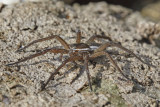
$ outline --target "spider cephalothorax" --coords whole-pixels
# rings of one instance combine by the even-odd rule
[[[17,64],[18,64],[27,60],[34,58],[38,56],[43,55],[49,52],[54,53],[59,53],[63,55],[64,54],[68,54],[68,58],[64,60],[60,66],[52,73],[46,82],[42,87],[42,90],[44,90],[47,85],[48,84],[50,80],[54,79],[54,75],[58,73],[59,70],[69,62],[74,62],[74,64],[76,60],[80,61],[84,61],[84,67],[87,74],[89,85],[91,90],[92,90],[92,86],[91,84],[89,71],[88,66],[88,62],[93,59],[100,56],[106,56],[120,73],[124,76],[125,76],[122,72],[121,70],[113,59],[110,55],[106,50],[107,47],[117,47],[127,52],[135,57],[143,63],[147,64],[139,57],[129,50],[123,47],[119,44],[114,43],[112,42],[108,42],[101,44],[95,43],[94,40],[99,38],[104,39],[109,39],[108,37],[104,36],[98,36],[100,35],[90,37],[89,40],[84,43],[81,43],[81,33],[79,32],[78,31],[77,36],[76,43],[70,45],[59,36],[58,35],[54,35],[44,38],[36,40],[32,42],[26,46],[17,50],[17,52],[19,52],[23,50],[36,43],[48,40],[55,38],[56,39],[61,43],[64,48],[65,49],[56,48],[56,47],[45,49],[37,53],[24,58],[16,62],[8,64],[6,65],[11,66]]]

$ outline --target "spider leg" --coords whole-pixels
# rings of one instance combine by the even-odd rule
[[[129,78],[125,76],[117,64],[113,59],[109,53],[107,52],[105,52],[106,57],[108,57],[111,62],[122,75],[128,79]]]
[[[102,51],[108,47],[117,47],[127,52],[135,57],[140,61],[145,64],[147,64],[149,66],[154,66],[152,65],[151,65],[145,62],[139,57],[131,51],[123,47],[119,44],[113,43],[106,43],[102,44],[99,48],[95,50],[95,52],[99,52]]]
[[[81,32],[79,30],[77,33],[76,43],[79,44],[81,41]]]
[[[50,36],[45,38],[43,38],[33,41],[24,47],[17,50],[16,52],[19,52],[23,50],[36,43],[41,42],[48,40],[54,39],[55,38],[63,45],[66,50],[70,49],[69,45],[59,36],[55,35]]]
[[[95,35],[96,36],[92,36],[85,42],[88,44],[92,44],[90,43],[94,42],[95,39],[100,39],[98,38],[105,39],[112,41],[111,38],[107,37],[108,36]]]
[[[61,53],[65,54],[68,53],[68,50],[62,49],[49,48],[51,49],[47,49],[42,51],[29,56],[22,59],[16,62],[5,65],[7,66],[11,66],[17,64],[18,64],[27,60],[29,60],[38,56],[43,55],[49,52],[56,53]]]
[[[123,73],[117,64],[113,59],[109,53],[108,52],[100,51],[102,52],[97,52],[89,57],[91,58],[89,59],[92,59],[99,56],[105,55],[115,67],[124,77],[128,79],[128,77],[123,74]]]
[[[78,56],[72,56],[74,57],[70,57],[63,62],[53,73],[52,72],[50,76],[44,85],[42,85],[41,90],[42,92],[44,90],[47,85],[50,81],[50,80],[54,79],[54,75],[56,75],[60,69],[64,66],[69,62],[77,60],[81,60],[83,58]]]
[[[92,90],[92,86],[90,78],[90,75],[88,67],[88,62],[89,58],[88,54],[85,54],[84,57],[84,65],[87,76],[89,85],[90,87],[91,92]]]

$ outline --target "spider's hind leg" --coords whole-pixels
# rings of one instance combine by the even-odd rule
[[[28,60],[35,58],[35,57],[43,55],[49,52],[56,53],[61,53],[65,54],[68,53],[68,50],[62,49],[49,48],[51,49],[47,49],[42,51],[29,56],[19,60],[19,61],[12,63],[7,64],[6,66],[10,66],[15,65]]]
[[[153,65],[149,64],[144,61],[139,57],[131,51],[126,48],[125,48],[119,44],[117,44],[112,42],[110,43],[106,43],[102,44],[99,48],[95,50],[95,52],[99,52],[104,50],[108,47],[116,47],[121,49],[126,52],[127,52],[132,55],[140,61],[145,64],[149,66],[156,67]]]
[[[89,60],[89,61],[93,66],[92,70],[93,69],[96,67],[97,62],[93,60]]]

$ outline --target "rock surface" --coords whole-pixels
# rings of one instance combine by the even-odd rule
[[[118,107],[133,106],[142,107],[151,106],[153,107],[160,106],[160,49],[154,45],[150,44],[144,40],[145,31],[141,25],[143,22],[145,27],[149,22],[143,19],[139,13],[119,6],[109,5],[104,2],[92,3],[81,6],[75,3],[72,7],[61,2],[45,1],[47,2],[23,3],[6,6],[0,5],[0,73],[0,106],[7,106],[11,105],[12,107],[23,106],[23,107],[34,106],[45,107],[52,106],[90,106],[94,107],[98,106]],[[19,64],[19,66],[15,67],[14,66],[10,67],[4,65],[35,53],[33,50],[42,49],[48,47],[62,46],[56,40],[52,40],[36,44],[28,48],[24,52],[16,53],[15,51],[19,48],[26,45],[34,40],[52,35],[59,35],[69,43],[75,43],[77,29],[81,31],[83,35],[83,43],[90,37],[94,35],[103,35],[108,37],[115,42],[121,43],[125,47],[131,50],[146,62],[157,67],[149,67],[121,50],[116,48],[111,48],[107,49],[123,71],[132,81],[126,80],[109,61],[109,60],[102,57],[96,59],[97,63],[96,67],[93,70],[93,66],[91,63],[89,66],[90,73],[92,77],[93,92],[90,92],[90,88],[87,84],[87,78],[85,73],[83,73],[83,65],[80,63],[76,69],[72,63],[68,63],[64,68],[60,70],[60,74],[56,75],[56,80],[50,82],[45,91],[39,92],[41,87],[41,83],[47,80],[51,72],[55,70],[61,62],[58,54],[56,55],[49,53]],[[106,42],[108,40],[102,40],[102,43]],[[63,77],[63,73],[67,74]],[[79,75],[78,79],[74,79]]]

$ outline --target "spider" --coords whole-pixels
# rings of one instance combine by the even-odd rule
[[[97,35],[95,36],[90,37],[85,43],[81,43],[81,34],[80,30],[77,34],[76,43],[70,45],[58,35],[54,35],[44,38],[33,41],[24,47],[17,50],[17,52],[23,51],[24,50],[30,46],[36,43],[48,40],[55,39],[59,41],[64,48],[62,49],[54,47],[52,48],[48,48],[36,53],[24,58],[19,60],[19,61],[7,64],[7,66],[17,65],[18,64],[25,61],[29,60],[38,56],[43,55],[49,52],[57,54],[58,53],[62,54],[60,55],[67,54],[70,56],[68,58],[64,60],[58,68],[53,72],[51,74],[47,81],[42,85],[41,90],[44,90],[50,81],[54,79],[54,77],[59,71],[59,70],[69,62],[72,62],[77,63],[74,61],[83,61],[84,63],[84,69],[85,69],[88,80],[88,83],[91,91],[92,91],[92,87],[88,65],[89,61],[90,61],[97,57],[102,56],[106,56],[115,67],[122,75],[126,77],[122,72],[118,65],[117,64],[113,59],[110,54],[106,50],[107,47],[116,47],[121,49],[127,52],[135,57],[140,61],[143,63],[149,65],[145,62],[139,57],[131,51],[121,46],[120,44],[112,42],[112,41],[100,44],[96,43],[95,40],[101,38],[101,39],[105,39],[112,40],[106,36]]]

